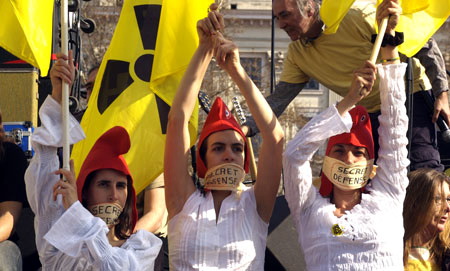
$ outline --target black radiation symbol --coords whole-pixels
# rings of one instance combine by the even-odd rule
[[[125,61],[117,60],[108,60],[102,79],[97,102],[97,108],[102,115],[120,94],[121,95],[134,81],[129,73],[130,63]],[[155,50],[155,48],[161,12],[161,5],[140,5],[134,7],[135,14],[138,25],[143,47],[146,50]],[[143,54],[135,61],[134,68],[135,73],[139,79],[145,82],[150,82],[154,56],[151,54]],[[170,106],[155,94],[162,133],[166,135],[166,130]]]

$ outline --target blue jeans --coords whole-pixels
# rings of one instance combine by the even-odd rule
[[[16,244],[12,241],[6,240],[7,241],[0,242],[0,269],[3,271],[21,271],[22,269],[22,259],[20,251]]]

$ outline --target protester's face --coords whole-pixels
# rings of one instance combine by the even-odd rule
[[[366,148],[362,147],[358,147],[351,144],[335,144],[331,149],[329,154],[327,155],[332,158],[337,159],[347,164],[351,164],[355,163],[369,160],[369,156]]]
[[[128,193],[127,186],[128,179],[126,175],[116,170],[110,169],[104,169],[97,171],[94,177],[90,183],[88,188],[86,202],[88,206],[103,203],[117,203],[123,207],[125,206],[126,201]]]
[[[288,35],[292,41],[298,40],[300,38],[307,37],[311,27],[311,24],[313,20],[312,16],[306,15],[306,17],[301,15],[297,5],[296,0],[273,0],[273,13],[277,20],[279,28],[285,31]]]
[[[448,183],[444,182],[442,187],[443,197],[441,193],[441,189],[436,193],[435,198],[435,214],[432,220],[426,229],[430,232],[441,232],[444,230],[446,222],[447,222],[450,209],[450,188]]]
[[[233,163],[238,165],[244,168],[244,148],[245,144],[244,140],[239,133],[233,130],[225,130],[223,131],[215,132],[208,137],[207,142],[207,147],[206,156],[205,156],[207,168],[211,168],[225,163]]]

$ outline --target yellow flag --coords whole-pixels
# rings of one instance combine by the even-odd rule
[[[12,54],[21,59],[40,69],[42,76],[46,76],[48,72],[51,58],[52,42],[52,30],[53,8],[54,0],[0,0],[0,18],[1,23],[0,30],[0,46]]]
[[[408,0],[406,1],[402,1],[401,6],[402,4],[402,8],[403,14],[411,14],[416,12],[421,11],[429,7],[429,0]]]
[[[399,46],[399,51],[409,57],[414,56],[425,44],[429,39],[442,25],[450,15],[450,0],[403,0],[401,4],[403,12],[400,17],[400,21],[396,31],[400,32],[404,32],[404,43]],[[378,0],[378,4],[383,1]]]
[[[338,29],[340,23],[345,16],[355,0],[323,0],[320,10],[320,16],[326,27],[323,33],[326,34],[335,34]]]
[[[133,177],[136,191],[141,191],[163,171],[163,160],[167,119],[171,103],[183,74],[198,44],[196,25],[198,20],[207,16],[207,9],[212,0],[131,0],[125,1],[113,38],[101,64],[92,95],[81,124],[86,134],[86,139],[76,144],[71,155],[75,162],[75,170],[77,174],[85,158],[96,140],[112,126],[122,126],[128,131],[131,141],[131,147],[125,157]],[[197,135],[198,117],[196,109],[190,121],[191,144],[194,144]]]

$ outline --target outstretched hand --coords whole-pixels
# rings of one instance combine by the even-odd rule
[[[73,54],[71,50],[69,52],[69,57],[61,53],[56,54],[57,58],[56,62],[53,65],[50,71],[50,77],[52,85],[52,97],[61,104],[62,96],[62,83],[63,81],[71,86],[73,82],[75,75],[75,68],[73,60]]]
[[[66,180],[61,179],[54,185],[53,190],[53,199],[56,201],[58,193],[62,195],[62,200],[64,208],[67,209],[74,203],[78,200],[76,182],[74,170],[74,164],[73,160],[70,160],[70,170],[60,169],[54,172],[55,175],[59,175],[62,174]]]

